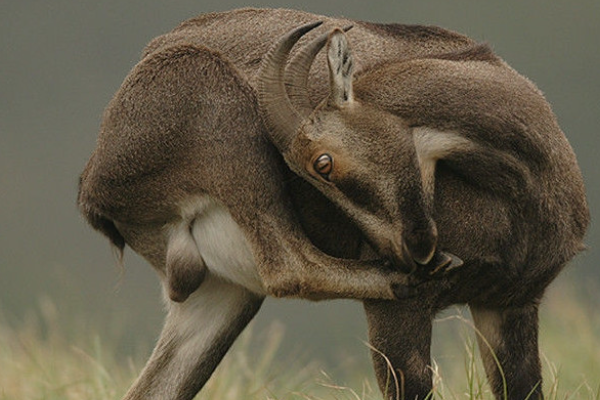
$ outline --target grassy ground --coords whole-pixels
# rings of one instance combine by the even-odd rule
[[[64,327],[60,325],[57,311],[52,302],[48,300],[41,302],[39,315],[11,325],[0,320],[0,400],[56,399],[67,400],[93,399],[104,400],[120,399],[143,365],[143,355],[126,360],[116,360],[114,347],[96,334],[82,327],[76,335],[66,333]],[[214,399],[343,399],[362,400],[381,399],[367,362],[340,382],[330,378],[317,361],[297,359],[284,361],[276,355],[284,331],[276,324],[258,338],[249,333],[244,335],[197,398],[205,400]],[[583,399],[600,400],[600,316],[595,306],[579,302],[569,290],[560,289],[550,296],[544,307],[542,322],[541,346],[544,364],[546,396],[551,400]],[[434,365],[437,399],[491,399],[476,353],[473,333],[469,319],[459,314],[443,317],[438,323],[441,330],[449,329],[462,331],[460,340],[448,340],[436,345],[441,360]],[[346,380],[353,383],[348,386],[344,385]]]

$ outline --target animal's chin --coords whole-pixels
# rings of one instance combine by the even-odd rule
[[[417,268],[418,266],[412,258],[408,252],[404,251],[403,246],[393,246],[393,248],[387,251],[385,256],[389,261],[395,269],[407,274],[413,273]]]

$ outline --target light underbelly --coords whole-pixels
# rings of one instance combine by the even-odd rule
[[[195,243],[204,262],[210,273],[218,276],[226,280],[244,287],[255,293],[264,295],[265,291],[256,267],[255,260],[248,240],[225,206],[211,199],[204,197],[201,202],[201,208],[195,210],[191,230]]]

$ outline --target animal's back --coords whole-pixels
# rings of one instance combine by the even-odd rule
[[[292,52],[292,56],[300,49],[320,34],[336,27],[353,27],[347,34],[356,57],[358,71],[386,61],[415,58],[436,54],[444,54],[466,49],[474,45],[474,41],[463,35],[440,28],[431,26],[396,24],[382,24],[318,15],[302,11],[282,9],[258,9],[249,8],[223,12],[204,14],[186,21],[167,34],[159,36],[149,43],[143,55],[180,43],[190,43],[205,46],[221,53],[237,67],[247,78],[252,87],[256,84],[255,77],[263,57],[274,43],[287,32],[296,27],[310,22],[323,21],[323,27],[309,33],[299,40]],[[326,93],[328,86],[325,56],[321,53],[316,57],[309,81],[309,86],[315,101],[322,99]]]

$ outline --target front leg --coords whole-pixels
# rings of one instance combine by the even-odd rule
[[[319,250],[309,239],[297,220],[288,202],[272,204],[269,210],[255,214],[255,219],[248,223],[242,217],[237,221],[249,240],[256,264],[257,270],[267,294],[277,297],[294,297],[315,300],[341,298],[390,300],[403,299],[414,296],[417,286],[425,281],[432,279],[432,275],[407,274],[402,271],[411,270],[405,265],[392,265],[388,260],[358,260],[332,257]],[[437,276],[461,265],[462,261],[456,257],[439,251],[427,266],[427,270],[437,272]],[[338,232],[342,237],[345,232]]]
[[[542,386],[541,366],[538,349],[538,304],[533,304],[502,309],[471,304],[470,309],[476,326],[478,330],[478,342],[488,380],[496,399],[517,400],[525,399],[538,400],[543,399]]]
[[[386,400],[423,400],[432,398],[432,374],[430,352],[433,314],[428,306],[422,303],[422,299],[413,298],[402,302],[369,300],[364,303],[369,329],[369,341],[372,348],[372,355],[376,376],[380,388]]]
[[[245,230],[250,241],[258,272],[267,294],[277,297],[294,297],[314,300],[340,298],[367,299],[390,299],[404,298],[410,292],[411,278],[395,269],[382,260],[363,261],[331,257],[316,248],[303,232],[293,216],[284,206],[273,207],[271,212],[260,214],[252,223],[252,227]]]

